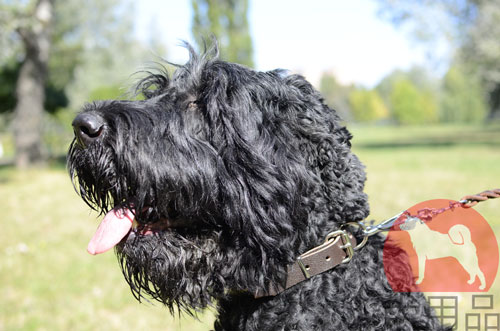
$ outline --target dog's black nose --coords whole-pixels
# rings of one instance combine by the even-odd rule
[[[104,130],[104,123],[103,119],[96,114],[89,112],[79,114],[73,121],[72,125],[74,129],[75,135],[82,146],[85,147],[87,146],[99,138],[102,134]]]

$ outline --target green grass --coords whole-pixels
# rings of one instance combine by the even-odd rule
[[[115,257],[111,252],[97,256],[87,255],[86,246],[98,223],[97,215],[89,210],[74,192],[67,174],[61,167],[21,172],[10,168],[0,169],[0,205],[2,230],[0,234],[0,330],[206,330],[211,328],[214,317],[211,311],[201,315],[200,319],[171,317],[167,310],[159,304],[137,303],[131,294],[123,278]],[[500,127],[448,127],[404,128],[380,127],[352,127],[354,151],[366,166],[368,177],[366,190],[370,197],[371,217],[379,221],[421,201],[436,198],[457,199],[465,195],[500,186]],[[500,236],[500,200],[479,204],[476,209],[489,221],[498,237]],[[500,311],[500,281],[498,276],[491,293],[495,294],[495,308]],[[470,308],[470,295],[464,293],[460,304],[463,309]],[[464,309],[459,318],[464,319]]]

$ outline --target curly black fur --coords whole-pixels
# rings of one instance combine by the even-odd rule
[[[97,141],[84,148],[75,140],[70,148],[68,162],[70,173],[81,196],[89,205],[102,213],[120,205],[134,207],[140,228],[167,218],[175,226],[147,235],[140,231],[132,231],[116,248],[126,281],[137,298],[153,297],[171,309],[177,306],[187,311],[202,309],[217,300],[219,315],[215,330],[442,330],[421,293],[394,293],[389,286],[382,264],[382,237],[372,237],[366,247],[356,253],[352,261],[297,285],[275,297],[254,299],[252,293],[285,280],[287,267],[303,252],[323,242],[327,234],[346,222],[362,220],[369,214],[367,197],[363,192],[365,177],[363,166],[350,149],[350,134],[320,95],[304,78],[281,71],[257,72],[242,66],[218,60],[215,49],[199,56],[188,46],[191,56],[187,64],[179,66],[171,78],[165,73],[151,74],[138,85],[146,99],[138,101],[107,101],[90,104],[84,109],[105,121],[105,130]],[[411,272],[403,262],[401,268],[387,273],[408,284],[412,283]],[[394,259],[405,259],[402,252],[393,247]]]

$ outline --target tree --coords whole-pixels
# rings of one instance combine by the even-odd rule
[[[349,95],[353,87],[343,85],[338,82],[336,78],[332,73],[324,72],[321,77],[319,89],[327,104],[334,109],[335,109],[342,119],[347,121],[352,119],[351,109],[350,108]]]
[[[34,6],[31,18],[23,17],[15,29],[25,51],[23,62],[19,70],[16,86],[16,94],[17,100],[15,108],[14,127],[14,133],[16,149],[16,166],[21,167],[26,167],[31,164],[42,161],[41,125],[45,98],[45,88],[51,43],[50,35],[53,19],[53,0],[38,0]]]
[[[248,15],[248,0],[191,0],[193,11],[192,32],[199,48],[203,49],[207,40],[213,35],[217,38],[221,55],[226,60],[242,64],[253,67],[253,49],[251,37],[249,32]]]
[[[444,122],[461,122],[465,123],[474,122],[479,122],[485,119],[487,111],[480,86],[478,80],[466,76],[458,66],[452,66],[446,74],[443,80],[443,93],[441,103],[440,119]]]
[[[438,110],[439,78],[435,77],[425,68],[418,66],[414,66],[407,71],[397,70],[394,71],[382,79],[376,87],[376,89],[389,109],[389,111],[393,119],[402,124],[416,124],[436,121]],[[402,99],[405,94],[416,103],[412,106],[403,100],[398,100],[400,94]],[[424,107],[419,110],[413,106]],[[424,114],[431,117],[427,118],[423,117]]]
[[[357,89],[351,92],[349,99],[353,116],[356,121],[365,122],[372,122],[383,119],[388,117],[389,113],[387,108],[379,94],[374,90]]]
[[[386,76],[379,82],[375,88],[381,97],[384,102],[389,108],[390,113],[392,114],[391,94],[392,94],[395,85],[399,80],[409,79],[406,73],[401,70],[397,69],[392,72]]]
[[[139,78],[133,74],[145,70],[154,70],[159,65],[146,62],[154,59],[160,62],[163,61],[157,57],[165,57],[163,44],[154,36],[157,31],[153,21],[151,28],[151,34],[146,46],[134,38],[133,27],[133,17],[129,13],[134,13],[133,4],[127,0],[88,0],[83,2],[76,0],[65,0],[66,3],[72,3],[80,7],[77,11],[78,26],[74,33],[83,46],[78,57],[78,64],[74,71],[74,77],[66,87],[66,91],[70,99],[70,107],[76,109],[80,108],[82,104],[92,99],[91,95],[95,90],[110,87],[115,88],[119,85],[122,89],[120,95],[124,95],[134,78]],[[68,15],[64,17],[71,17],[75,19],[75,15]]]
[[[12,61],[8,61],[0,70],[0,113],[5,113],[13,111],[16,104],[15,89],[17,78],[19,75],[20,63]]]
[[[426,68],[419,66],[412,66],[409,70],[405,71],[398,69],[395,70],[383,78],[376,87],[377,91],[386,103],[390,104],[390,95],[394,87],[395,83],[401,80],[409,80],[417,89],[431,93],[436,93],[439,89],[439,78],[432,75]]]
[[[437,104],[432,94],[425,91],[420,91],[409,79],[400,79],[394,83],[393,89],[391,93],[390,98],[392,113],[393,118],[400,124],[422,124],[437,122]]]
[[[44,110],[54,113],[59,109],[68,105],[69,101],[65,92],[65,87],[72,77],[73,70],[77,62],[78,47],[74,47],[74,43],[63,37],[71,33],[75,26],[74,19],[65,16],[63,10],[71,1],[40,0],[34,1],[15,2],[3,0],[0,4],[1,13],[0,21],[5,28],[0,33],[4,52],[0,58],[0,99],[1,103],[0,112],[7,112],[14,111],[13,126],[16,155],[15,162],[18,167],[25,167],[43,162],[45,156],[42,135],[42,126],[44,115]],[[69,12],[74,12],[76,8]]]
[[[23,167],[42,162],[45,156],[42,135],[42,120],[46,121],[43,109],[53,112],[68,105],[70,99],[73,106],[79,108],[93,90],[104,85],[118,85],[124,81],[145,57],[146,52],[142,44],[133,39],[131,10],[128,0],[88,0],[83,2],[76,0],[29,0],[17,2],[6,0],[0,0],[0,22],[3,28],[0,32],[0,45],[4,47],[0,53],[0,112],[10,111],[15,108],[13,121],[17,166]],[[12,84],[16,84],[16,93],[13,93]],[[160,47],[155,39],[155,48]],[[69,118],[72,116],[64,116],[60,118]]]
[[[430,48],[432,53],[441,42],[448,42],[451,50],[448,61],[453,62],[459,61],[467,65],[469,70],[473,71],[472,77],[478,76],[481,82],[482,87],[488,96],[489,106],[489,118],[500,118],[500,50],[498,46],[498,40],[500,40],[500,27],[498,23],[500,16],[500,0],[489,1],[479,0],[425,0],[421,1],[401,0],[379,0],[381,16],[398,25],[405,23],[413,25],[413,35],[419,39],[431,44]]]
[[[2,67],[0,67],[0,114],[13,112],[17,102],[16,89],[16,83],[18,79],[22,65],[22,62],[10,60]],[[64,107],[68,106],[69,101],[64,89],[64,87],[55,85],[57,83],[53,81],[49,75],[44,88],[45,94],[44,109],[48,112],[52,114]],[[50,71],[50,64],[49,66],[49,73]]]
[[[500,35],[500,27],[498,23],[500,20],[500,0],[488,1],[482,1],[478,0],[473,2],[477,11],[475,18],[471,23],[471,27],[468,31],[467,38],[462,47],[459,55],[475,72],[479,76],[488,95],[490,110],[488,117],[491,119],[495,118],[500,119],[500,49],[499,45]]]

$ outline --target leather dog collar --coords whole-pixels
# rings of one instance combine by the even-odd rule
[[[408,211],[404,211],[384,221],[377,225],[366,225],[364,221],[356,222],[348,222],[339,230],[330,233],[323,244],[316,247],[299,256],[293,264],[288,266],[286,283],[284,288],[276,284],[271,284],[267,290],[260,289],[253,294],[255,298],[274,296],[299,283],[321,273],[331,269],[340,264],[348,262],[351,260],[355,250],[362,248],[367,241],[368,237],[376,234],[382,231],[388,231],[394,227],[394,225],[399,225],[405,222],[407,218],[415,218],[421,221],[427,221],[431,219],[435,216],[447,210],[459,207],[469,208],[475,206],[478,202],[500,197],[500,189],[484,191],[475,195],[468,195],[464,197],[459,201],[450,203],[449,207],[438,209],[427,208],[421,210],[415,215],[411,215]],[[351,233],[349,233],[342,228],[350,225],[361,228],[364,237],[358,245],[355,238]]]
[[[356,244],[356,240],[354,236],[344,230],[338,230],[328,234],[324,243],[300,255],[294,263],[288,266],[286,283],[285,287],[275,284],[271,284],[267,291],[262,289],[253,294],[255,298],[260,298],[264,297],[275,296],[297,284],[308,279],[333,268],[340,264],[349,262],[352,258]]]

